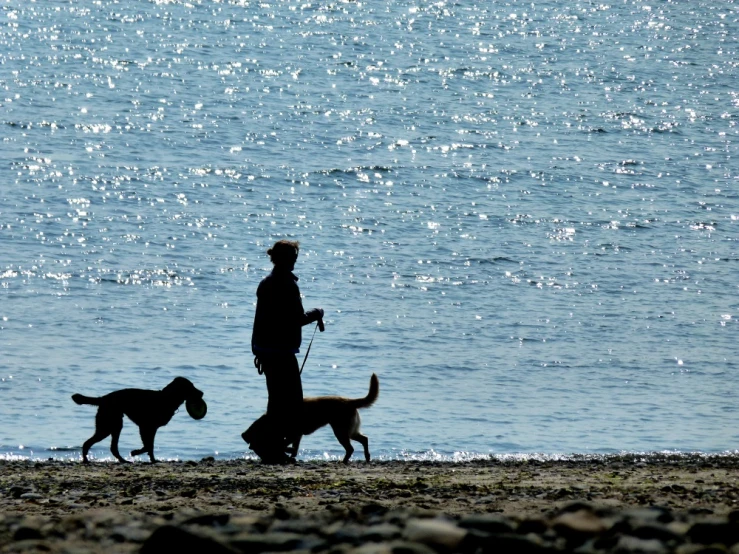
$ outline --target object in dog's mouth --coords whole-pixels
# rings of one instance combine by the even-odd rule
[[[207,405],[203,399],[201,398],[195,400],[186,400],[186,409],[188,413],[193,419],[200,420],[206,415],[207,411]]]

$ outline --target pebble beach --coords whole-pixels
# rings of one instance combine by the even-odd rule
[[[461,463],[397,461],[342,464],[332,461],[301,461],[294,465],[270,466],[249,459],[120,464],[109,462],[82,463],[62,460],[0,462],[0,552],[120,553],[141,552],[257,553],[294,551],[340,553],[354,551],[366,553],[605,552],[739,552],[739,485],[737,478],[739,459],[736,455],[629,455],[618,456],[576,457],[560,460],[487,459]]]

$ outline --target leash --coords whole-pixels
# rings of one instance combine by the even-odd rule
[[[314,332],[305,355],[304,359],[300,368],[299,375],[302,375],[303,369],[308,357],[316,331],[319,327],[319,323],[317,323],[315,329],[314,327]]]
[[[317,330],[320,326],[322,332],[324,328],[321,320],[319,320],[316,325],[310,342],[308,347],[303,361],[299,371],[299,375],[301,375],[311,349],[312,344]],[[255,355],[254,360],[254,364],[257,370],[259,375],[262,375],[264,370],[263,371],[262,365],[259,359]]]

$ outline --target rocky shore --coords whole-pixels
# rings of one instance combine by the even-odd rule
[[[295,551],[337,554],[348,552],[405,554],[515,552],[593,552],[692,553],[739,552],[739,456],[631,455],[547,461],[494,459],[462,463],[404,462],[353,463],[347,466],[334,462],[302,462],[292,466],[266,466],[250,460],[118,464],[65,462],[0,461],[0,552],[120,553],[139,552],[259,553]]]

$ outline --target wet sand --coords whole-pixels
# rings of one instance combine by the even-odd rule
[[[232,540],[236,536],[274,533],[274,522],[301,522],[306,529],[316,526],[324,530],[337,522],[362,526],[368,535],[363,539],[352,538],[344,550],[370,545],[395,551],[392,541],[409,540],[409,521],[451,522],[456,529],[465,528],[465,542],[440,548],[426,540],[413,542],[436,551],[470,550],[469,539],[481,534],[460,523],[479,516],[511,525],[510,534],[523,537],[536,536],[539,546],[561,551],[573,546],[555,523],[565,514],[579,513],[580,522],[602,522],[582,537],[594,541],[594,535],[613,528],[613,521],[635,514],[680,528],[670,530],[684,538],[672,540],[677,545],[694,544],[687,534],[696,522],[711,521],[734,525],[739,494],[739,456],[707,456],[631,455],[552,461],[501,461],[495,459],[462,463],[438,462],[354,462],[347,466],[336,462],[302,462],[289,466],[268,466],[249,460],[118,464],[104,463],[0,461],[0,543],[2,552],[33,551],[126,552],[148,551],[162,533],[186,533],[176,540],[209,540],[207,550],[246,551],[335,549],[334,533],[313,531],[300,537],[326,541],[325,548],[312,542],[244,549]],[[384,540],[366,531],[377,523],[372,517],[398,529]],[[529,526],[538,532],[523,533]],[[456,536],[449,526],[441,528]]]

